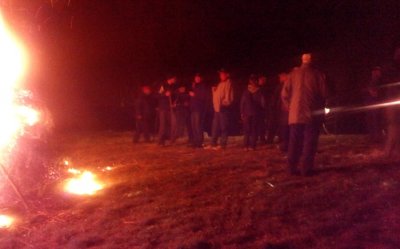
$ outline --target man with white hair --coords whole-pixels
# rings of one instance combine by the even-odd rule
[[[315,115],[315,111],[320,110],[324,108],[327,95],[327,88],[324,74],[312,66],[312,55],[308,53],[302,55],[302,65],[293,69],[289,76],[287,81],[283,87],[281,95],[284,106],[289,110],[289,119],[288,121],[290,129],[288,156],[289,173],[293,175],[301,174],[305,176],[313,175],[314,160],[317,149],[319,135],[319,131],[323,117]],[[300,161],[302,165],[302,169],[300,172],[297,168]]]

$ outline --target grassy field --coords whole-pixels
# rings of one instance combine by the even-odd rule
[[[38,199],[30,198],[28,202],[33,208],[31,213],[19,212],[19,222],[10,230],[0,232],[0,248],[180,248],[184,249],[227,248],[298,249],[306,248],[371,249],[399,248],[400,242],[400,173],[398,164],[387,162],[379,156],[379,151],[367,143],[363,137],[354,136],[322,137],[317,162],[318,174],[308,178],[289,176],[286,172],[286,158],[273,146],[264,146],[253,152],[245,152],[241,147],[241,138],[232,138],[226,151],[193,150],[182,143],[172,147],[161,148],[153,144],[131,144],[131,133],[80,134],[59,136],[51,143],[58,159],[69,158],[76,168],[91,169],[108,186],[97,195],[89,197],[73,196],[64,194],[58,184],[50,184]],[[100,171],[104,166],[112,166],[114,170],[107,172]]]

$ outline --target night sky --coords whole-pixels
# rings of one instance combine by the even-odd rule
[[[24,34],[35,58],[32,81],[38,91],[54,110],[58,123],[73,126],[77,123],[64,117],[72,113],[82,120],[93,118],[93,113],[113,107],[129,105],[129,99],[138,84],[159,82],[168,73],[177,73],[184,82],[196,71],[209,75],[208,81],[216,81],[215,71],[221,67],[230,68],[239,85],[249,73],[266,73],[271,77],[281,71],[287,71],[298,63],[297,57],[305,50],[317,53],[319,65],[327,74],[330,84],[341,91],[360,88],[368,78],[369,71],[372,67],[383,63],[389,58],[394,46],[399,42],[400,19],[399,12],[399,1],[339,1],[331,0],[309,1],[283,1],[279,0],[241,1],[160,0],[154,1],[103,0],[89,1],[72,0],[69,7],[66,0],[54,1],[54,6],[50,6],[50,1],[22,1],[15,1],[12,14],[8,5],[4,7],[10,18],[24,24]],[[98,122],[92,120],[88,125]]]

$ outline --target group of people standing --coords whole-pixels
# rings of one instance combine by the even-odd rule
[[[283,73],[279,75],[279,85],[273,88],[267,87],[267,78],[263,75],[251,75],[246,89],[238,100],[241,120],[243,125],[244,150],[256,150],[256,143],[271,143],[278,134],[281,150],[288,153],[289,174],[299,174],[308,175],[312,174],[314,158],[316,153],[320,126],[322,121],[318,111],[324,108],[327,95],[327,89],[324,74],[312,66],[312,54],[303,54],[301,66],[294,68],[289,74]],[[197,148],[220,150],[226,149],[228,141],[228,130],[230,123],[230,114],[234,111],[233,104],[235,100],[234,87],[228,70],[220,69],[219,74],[219,83],[210,87],[205,83],[201,74],[196,74],[191,85],[178,84],[176,75],[168,76],[165,83],[154,93],[149,85],[141,85],[141,92],[135,101],[136,132],[133,139],[136,144],[143,134],[145,142],[150,142],[152,127],[156,125],[158,132],[158,144],[163,147],[169,139],[170,144],[174,144],[178,138],[184,136],[186,130],[190,146]],[[205,146],[204,142],[205,120],[212,107],[211,143]],[[302,170],[298,170],[298,164],[302,164]]]

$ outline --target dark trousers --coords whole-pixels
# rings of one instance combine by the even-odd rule
[[[248,148],[250,147],[254,149],[256,147],[257,135],[258,135],[260,131],[259,127],[262,125],[261,122],[262,119],[257,117],[258,116],[249,116],[243,118],[244,139],[244,147]]]
[[[223,148],[227,146],[228,134],[228,113],[226,112],[214,112],[214,114],[212,126],[212,146],[216,146],[218,141],[219,136],[220,138],[220,144]]]
[[[279,147],[282,152],[286,152],[288,151],[289,143],[290,130],[289,125],[285,124],[281,124],[281,125],[279,128]]]
[[[260,124],[259,125],[258,137],[257,138],[261,141],[259,142],[266,143],[266,138],[267,132],[266,134],[267,128],[267,126],[266,117],[261,117],[259,120]]]
[[[318,141],[319,135],[320,123],[314,123],[310,124],[290,124],[290,133],[288,153],[288,164],[290,173],[296,173],[298,165],[301,160],[302,168],[302,173],[306,174],[310,173],[313,169],[314,165],[314,159],[317,151]]]
[[[191,114],[191,119],[192,135],[193,137],[192,142],[193,146],[199,147],[203,145],[204,139],[203,129],[204,115],[202,112],[194,111]]]
[[[279,133],[279,119],[276,117],[271,115],[268,120],[267,125],[267,132],[266,130],[267,137],[266,142],[269,143],[273,143],[275,138]]]
[[[183,137],[185,134],[185,130],[186,130],[189,140],[190,143],[192,140],[192,136],[191,119],[190,112],[188,109],[184,108],[180,109],[177,109],[176,111],[177,127],[176,129],[177,133],[177,137]]]
[[[160,110],[159,113],[159,144],[163,145],[168,138],[173,142],[176,140],[176,116],[174,112]]]
[[[143,135],[145,141],[148,142],[150,141],[150,130],[151,124],[150,119],[142,118],[140,119],[136,119],[136,128],[135,133],[133,139],[134,142],[138,142],[140,139],[141,135]]]
[[[280,114],[279,137],[279,146],[281,151],[284,152],[288,152],[289,142],[290,132],[290,128],[288,124],[288,112],[284,111],[283,110]]]
[[[381,110],[369,110],[366,114],[366,121],[367,127],[371,141],[374,142],[379,142],[383,139],[382,132],[382,119]]]

